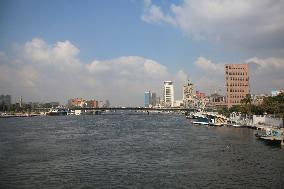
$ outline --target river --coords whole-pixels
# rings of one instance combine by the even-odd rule
[[[0,188],[133,188],[278,188],[284,188],[284,150],[277,146],[272,146],[255,139],[253,130],[245,128],[210,127],[193,125],[183,115],[157,114],[137,114],[118,113],[114,114],[75,116],[44,116],[40,117],[0,119]]]

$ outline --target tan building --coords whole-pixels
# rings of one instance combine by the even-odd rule
[[[217,107],[226,106],[225,96],[221,95],[217,93],[213,93],[215,94],[211,94],[211,96],[209,98],[210,101],[208,105],[212,106],[213,107]]]
[[[188,81],[188,83],[187,84],[183,86],[183,103],[184,107],[188,108],[189,107],[193,106],[194,102],[194,98],[193,100],[194,94],[194,85]]]
[[[227,105],[230,109],[233,105],[239,105],[242,99],[246,97],[246,95],[250,93],[249,86],[249,65],[247,64],[226,64],[225,66],[226,92],[226,101]]]
[[[83,106],[85,103],[87,101],[82,98],[75,98],[73,99],[69,99],[68,102],[68,106],[80,107],[84,107]]]

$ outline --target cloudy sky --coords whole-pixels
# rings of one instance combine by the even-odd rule
[[[102,100],[109,99],[112,105],[131,106],[139,106],[144,104],[144,91],[149,90],[161,94],[163,80],[174,80],[175,88],[175,97],[181,98],[181,87],[188,78],[195,84],[195,89],[211,94],[215,91],[224,91],[224,63],[249,63],[251,76],[251,92],[256,94],[261,93],[270,93],[272,89],[284,88],[284,0],[175,0],[171,1],[139,0],[83,0],[52,0],[48,1],[28,0],[0,0],[0,94],[11,94],[14,102],[21,96],[27,101],[59,101],[66,104],[68,98],[81,97],[89,99],[94,98]]]

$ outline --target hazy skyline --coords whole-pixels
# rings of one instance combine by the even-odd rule
[[[163,80],[174,80],[176,99],[181,98],[182,86],[186,81],[187,77],[195,84],[195,89],[209,94],[219,89],[224,90],[224,64],[249,62],[251,73],[251,93],[267,93],[276,88],[284,88],[284,12],[284,1],[278,0],[226,0],[222,1],[214,0],[137,1],[133,0],[99,1],[70,1],[0,0],[0,88],[1,94],[11,94],[14,99],[23,96],[26,101],[59,101],[65,104],[69,98],[81,97],[89,99],[94,98],[102,100],[109,99],[112,105],[131,106],[141,106],[144,102],[144,91],[150,90],[161,95]]]

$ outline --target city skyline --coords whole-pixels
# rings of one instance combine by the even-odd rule
[[[195,89],[209,94],[220,89],[225,92],[224,65],[234,63],[248,63],[250,67],[250,85],[251,93],[269,93],[274,89],[283,88],[284,78],[284,31],[283,14],[284,3],[280,1],[210,1],[176,0],[171,2],[146,0],[142,1],[129,0],[123,1],[49,1],[10,1],[2,0],[0,4],[0,91],[4,94],[12,94],[13,100],[21,95],[28,101],[59,101],[66,104],[67,99],[78,97],[89,99],[94,97],[100,99],[109,99],[113,105],[130,106],[144,106],[144,90],[156,91],[159,96],[163,95],[161,82],[168,80],[175,82],[175,93],[176,99],[182,99],[182,86],[189,80],[195,85]]]

